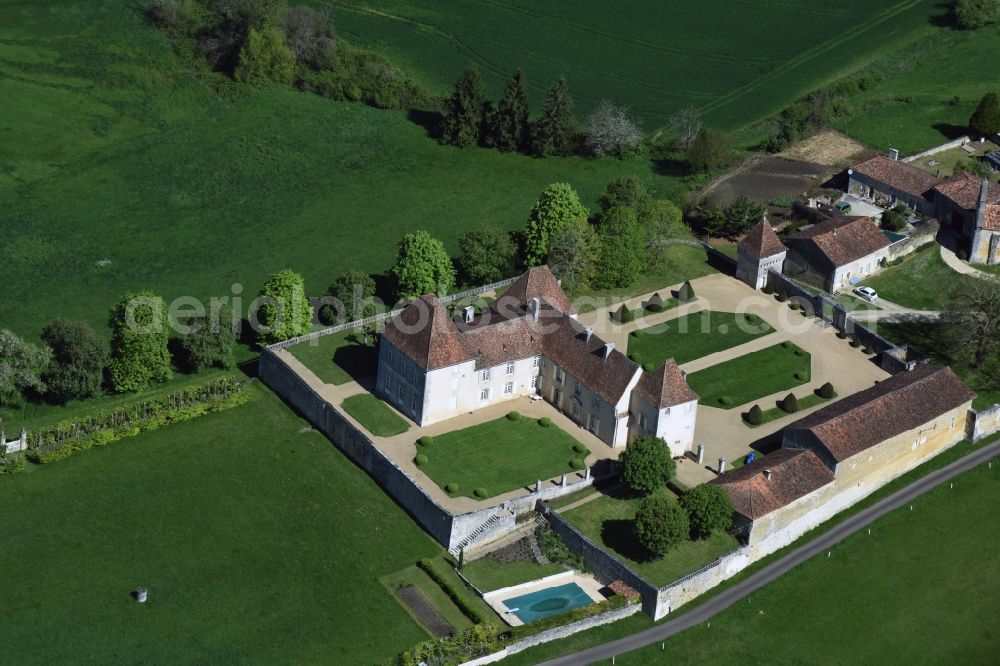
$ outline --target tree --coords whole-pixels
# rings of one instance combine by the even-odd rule
[[[441,142],[463,148],[479,143],[483,121],[483,112],[485,100],[484,86],[477,69],[471,68],[463,72],[455,83],[453,92],[448,102],[442,125]]]
[[[588,117],[584,135],[584,140],[590,152],[599,157],[606,155],[622,157],[635,151],[643,141],[643,134],[636,122],[628,117],[624,108],[617,106],[605,99]]]
[[[894,208],[884,210],[881,216],[881,224],[882,228],[892,231],[900,231],[906,227],[911,213],[909,208],[904,204],[897,204]]]
[[[601,197],[600,204],[603,212],[617,206],[629,206],[637,213],[649,203],[651,190],[634,175],[630,175],[618,178],[608,183],[605,194]]]
[[[553,232],[549,240],[549,248],[548,265],[552,272],[561,280],[562,288],[568,293],[574,293],[587,287],[591,284],[600,254],[600,246],[596,231],[592,225],[584,218],[578,218],[562,225]]]
[[[619,459],[622,481],[636,493],[648,495],[664,487],[676,472],[676,464],[671,457],[669,448],[662,438],[640,437],[627,446]]]
[[[403,236],[398,245],[396,263],[393,269],[393,274],[396,280],[399,298],[415,298],[428,293],[443,295],[452,289],[455,283],[455,272],[450,258],[441,242],[425,231],[418,231]]]
[[[763,422],[763,412],[759,405],[754,404],[746,414],[746,421],[752,425],[761,425]]]
[[[299,5],[288,10],[284,22],[285,41],[296,60],[318,70],[328,67],[333,63],[336,51],[336,43],[332,19],[332,12],[329,7],[317,11],[305,5]]]
[[[690,531],[689,517],[677,501],[662,494],[645,497],[635,515],[634,531],[637,541],[652,555],[657,558],[665,556],[669,551],[688,538]]]
[[[526,266],[534,266],[544,264],[547,260],[549,239],[553,232],[564,224],[577,219],[587,219],[590,213],[582,204],[578,195],[568,183],[555,183],[548,186],[543,192],[532,208],[524,235]]]
[[[763,219],[766,210],[762,205],[744,196],[742,196],[723,208],[710,204],[698,208],[698,218],[705,232],[711,236],[736,240],[744,236],[749,229]]]
[[[271,344],[309,333],[312,325],[313,309],[306,295],[304,281],[301,275],[289,269],[285,269],[271,275],[258,294],[260,305],[257,313],[256,330],[258,343],[262,345]]]
[[[969,125],[972,131],[982,136],[989,136],[1000,133],[1000,100],[995,93],[990,92],[984,95],[970,118]]]
[[[957,338],[955,348],[971,350],[972,364],[977,371],[981,371],[987,361],[997,350],[1000,345],[1000,285],[989,281],[974,280],[952,295],[952,308]]]
[[[733,523],[733,507],[728,492],[720,486],[708,484],[703,484],[693,488],[681,496],[680,503],[683,509],[687,512],[691,528],[699,535],[704,538],[710,536],[715,530],[726,530],[731,528]]]
[[[506,86],[502,97],[497,107],[492,144],[503,152],[522,150],[526,148],[529,138],[529,111],[524,72],[518,68]]]
[[[108,365],[111,386],[118,393],[141,391],[154,382],[162,382],[170,379],[172,372],[168,341],[169,336],[167,307],[162,298],[149,291],[140,291],[125,295],[111,310],[109,324],[112,330],[111,359]]]
[[[953,0],[953,11],[958,24],[962,29],[975,29],[989,25],[1000,20],[1000,0]]]
[[[0,406],[15,407],[23,404],[26,392],[30,391],[43,392],[46,386],[41,377],[51,358],[50,351],[46,348],[41,348],[26,342],[9,330],[0,330]]]
[[[695,140],[701,132],[703,125],[699,114],[697,110],[691,107],[687,107],[676,114],[670,119],[669,126],[670,133],[676,138],[676,145],[685,152],[690,151]]]
[[[688,160],[693,171],[700,173],[714,171],[724,168],[730,164],[732,159],[732,153],[729,137],[722,133],[703,128],[699,131],[688,152]]]
[[[573,113],[573,100],[570,94],[567,80],[561,76],[548,91],[540,109],[541,113],[540,118],[533,124],[531,132],[531,142],[533,150],[538,156],[573,154],[576,135],[576,123]]]
[[[473,284],[489,284],[512,276],[516,269],[516,261],[517,247],[509,233],[501,229],[493,227],[482,227],[464,234],[459,240],[462,257],[459,263],[467,281]]]
[[[183,322],[190,329],[181,339],[180,345],[184,355],[184,363],[189,370],[196,372],[212,367],[228,369],[234,366],[234,350],[237,339],[239,321],[234,316],[231,309],[222,305],[214,312],[209,313],[205,316]]]
[[[645,231],[647,260],[650,268],[657,268],[661,267],[667,255],[666,251],[670,241],[687,235],[687,229],[683,221],[683,214],[680,208],[670,200],[662,199],[657,199],[649,202],[639,208],[638,217],[641,226]]]
[[[646,237],[635,213],[630,207],[618,206],[608,210],[602,217],[598,230],[601,245],[600,258],[596,273],[596,285],[601,288],[627,287],[636,281],[645,267],[646,251]]]
[[[272,83],[289,86],[294,78],[295,57],[283,41],[283,34],[278,28],[268,27],[259,30],[251,28],[246,41],[240,50],[239,61],[234,73],[236,80],[253,85]]]
[[[350,270],[337,276],[328,288],[326,294],[340,302],[341,309],[338,313],[331,305],[323,305],[320,310],[320,319],[326,323],[331,324],[336,321],[345,322],[355,321],[372,315],[376,312],[373,300],[377,284],[367,272],[359,270]]]
[[[42,331],[42,338],[52,351],[52,361],[42,378],[47,388],[46,397],[57,404],[64,404],[70,400],[90,398],[100,393],[103,380],[103,372],[108,360],[107,344],[85,322],[61,319],[50,323]]]
[[[787,413],[794,413],[799,411],[800,407],[798,399],[793,393],[790,393],[783,398],[779,405],[781,409]]]

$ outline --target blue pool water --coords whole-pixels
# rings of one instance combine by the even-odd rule
[[[892,243],[894,243],[907,237],[904,235],[885,230],[881,231],[885,237]]]
[[[504,600],[504,605],[510,610],[525,624],[550,616],[594,603],[594,602],[575,582],[563,585],[545,589]]]

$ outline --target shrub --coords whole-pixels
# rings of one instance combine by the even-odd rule
[[[863,350],[865,354],[870,356],[875,354],[875,352],[872,346],[870,345],[865,345]]]
[[[761,291],[765,294],[766,294],[770,295],[774,293],[774,288],[772,284],[768,283],[767,283],[762,287]]]
[[[795,379],[799,380],[800,381],[804,381],[808,378],[807,377],[806,373],[799,371],[800,372],[795,372],[794,375]]]
[[[588,452],[587,447],[580,443],[577,443],[573,445],[572,449],[577,453],[583,454]]]
[[[473,494],[476,498],[481,499],[485,499],[487,496],[487,492],[485,488],[479,488],[473,489]]]
[[[776,297],[779,302],[785,302],[789,299],[786,291],[783,287],[777,293]]]
[[[654,371],[655,367],[653,363],[647,362],[642,364],[641,365],[641,366],[644,372],[650,373]]]
[[[512,411],[506,414],[506,418],[511,421],[519,421],[522,417],[520,413],[516,411]]]
[[[445,487],[446,492],[453,495],[459,492],[460,488],[459,483],[448,483]]]
[[[721,405],[727,406],[731,406],[734,402],[733,398],[727,395],[725,395],[718,399]]]
[[[638,329],[633,331],[628,335],[633,338],[640,338],[644,336],[644,332],[642,329]]]
[[[763,413],[761,408],[755,404],[750,409],[745,416],[745,420],[752,425],[761,425],[763,422]]]
[[[790,414],[799,411],[799,405],[797,397],[793,393],[790,393],[779,403],[779,407],[785,412]]]
[[[836,394],[833,385],[829,382],[825,382],[820,388],[816,390],[817,395],[823,398],[828,399],[833,398]]]
[[[654,293],[646,303],[644,307],[648,312],[655,313],[661,312],[663,309],[663,300],[659,293]]]
[[[781,347],[784,349],[791,349],[793,344],[789,341],[785,341],[781,343]]]
[[[24,471],[27,467],[27,460],[24,454],[9,454],[6,462],[0,463],[0,475],[12,474]]]
[[[552,420],[548,417],[542,417],[538,420],[538,424],[542,427],[549,428],[552,424]]]
[[[850,346],[856,348],[860,347],[862,344],[861,340],[856,336],[855,336],[851,339],[850,344]]]
[[[630,354],[629,353],[628,358],[638,365],[641,365],[643,361],[641,355],[634,352]]]
[[[788,303],[791,310],[796,311],[800,310],[803,307],[797,302],[792,302]]]
[[[428,463],[428,458],[425,454],[419,453],[414,457],[414,463],[419,467],[420,467]]]
[[[634,317],[632,311],[628,309],[624,303],[615,311],[610,315],[612,320],[620,324],[628,323],[632,321]]]
[[[577,470],[583,470],[586,466],[584,460],[577,458],[573,458],[575,459],[570,460],[569,464],[572,469]]]
[[[690,281],[685,281],[678,291],[678,300],[685,303],[692,301],[696,298],[696,295]]]
[[[434,441],[433,436],[421,436],[417,441],[418,445],[424,448],[429,448],[433,445]]]
[[[800,348],[796,348],[794,351],[794,355],[800,357],[804,355],[806,353]]]
[[[845,339],[848,337],[847,336],[846,332],[842,331],[837,331],[836,336],[840,339]]]
[[[957,258],[960,260],[964,261],[968,259],[968,255],[966,251],[964,250],[959,250],[956,254]]]

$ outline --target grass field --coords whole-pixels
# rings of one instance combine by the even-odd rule
[[[738,547],[737,540],[725,532],[717,532],[707,539],[683,542],[663,558],[657,560],[651,559],[648,553],[635,539],[633,529],[635,515],[642,501],[641,497],[621,496],[617,494],[607,494],[581,505],[562,514],[564,518],[583,532],[595,542],[614,554],[654,585],[665,585],[708,564],[720,556]],[[663,493],[675,497],[670,491],[663,489]]]
[[[809,381],[811,370],[811,355],[790,342],[775,345],[692,373],[687,377],[688,384],[700,397],[700,404],[731,409],[773,394],[799,386]],[[723,397],[731,398],[731,404],[722,404]]]
[[[773,328],[759,318],[749,319],[744,315],[704,310],[635,332],[640,335],[631,335],[628,344],[628,353],[630,358],[635,354],[640,358],[635,362],[650,363],[658,367],[666,358],[674,358],[678,364],[683,364],[701,357],[743,344],[761,336],[774,332]]]
[[[354,338],[355,333],[349,331],[318,338],[315,343],[307,342],[291,346],[288,351],[311,370],[321,381],[340,386],[351,381],[374,376],[377,372],[377,349],[357,343]]]
[[[448,89],[462,68],[474,63],[481,71],[490,93],[497,95],[515,67],[522,67],[528,75],[531,102],[537,107],[547,86],[562,73],[567,76],[581,112],[586,113],[603,98],[627,105],[650,131],[663,126],[671,114],[686,106],[696,106],[715,127],[733,130],[776,112],[801,94],[931,30],[929,17],[939,12],[931,0],[909,0],[878,5],[852,0],[832,6],[766,0],[754,3],[728,3],[722,12],[718,7],[679,0],[622,7],[597,0],[559,0],[541,5],[525,0],[457,0],[445,3],[411,3],[400,0],[379,0],[364,3],[348,0],[336,4],[335,19],[341,31],[353,41],[383,52],[438,90]]]
[[[153,662],[325,662],[335,653],[346,663],[374,663],[428,637],[376,578],[440,553],[440,548],[364,474],[339,453],[326,438],[310,430],[272,394],[258,384],[253,401],[243,407],[181,423],[0,480],[0,502],[10,509],[0,515],[4,559],[11,567],[4,582],[3,608],[12,618],[4,632],[4,660],[11,663],[114,662],[142,659]],[[150,588],[149,602],[138,606],[128,594],[140,585]],[[375,625],[393,627],[391,632],[371,632]]]
[[[427,573],[414,564],[400,571],[384,576],[380,580],[390,593],[394,593],[395,589],[409,585],[415,587],[443,618],[451,624],[456,630],[460,631],[472,626],[472,622],[468,619],[437,583],[433,581]]]
[[[909,256],[900,263],[865,281],[865,285],[874,288],[882,298],[909,308],[931,310],[949,310],[949,303],[955,290],[974,283],[976,278],[959,274],[946,265],[941,258],[938,245],[934,244]]]
[[[553,563],[542,565],[526,560],[511,562],[503,562],[487,558],[483,558],[466,564],[461,572],[483,592],[487,592],[532,581],[567,570],[560,565]]]
[[[389,437],[406,432],[409,428],[409,423],[390,408],[378,397],[369,393],[365,393],[347,397],[340,406],[372,434],[378,437]]]
[[[419,453],[426,454],[429,460],[420,469],[442,488],[456,482],[460,489],[453,494],[472,497],[474,489],[483,488],[487,497],[493,497],[573,470],[569,462],[574,459],[585,459],[588,454],[575,452],[573,448],[579,442],[554,424],[544,428],[534,419],[523,417],[515,422],[504,418],[435,436],[431,447],[419,447]]]

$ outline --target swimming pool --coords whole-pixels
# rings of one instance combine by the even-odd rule
[[[595,603],[587,593],[576,583],[570,583],[503,600],[504,605],[525,624],[553,615]]]

